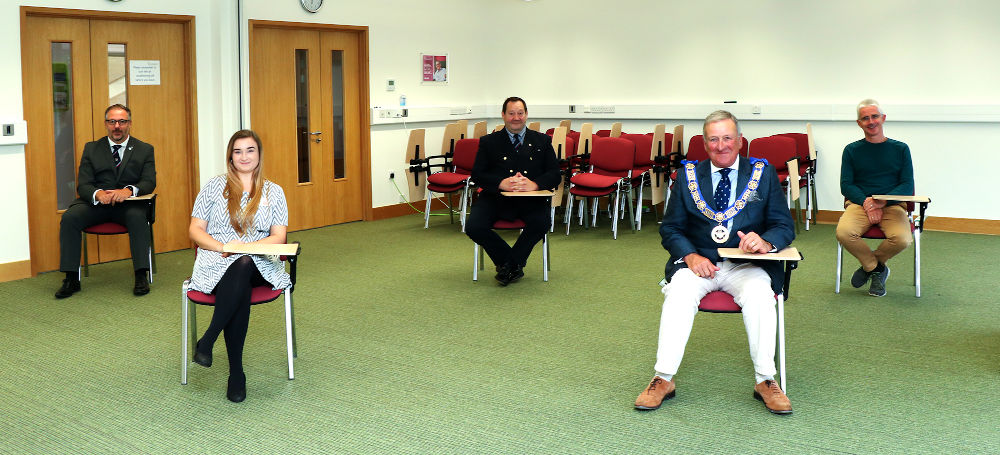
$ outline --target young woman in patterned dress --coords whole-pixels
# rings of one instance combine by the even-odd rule
[[[242,352],[249,322],[251,289],[255,286],[269,285],[276,289],[285,288],[291,283],[282,263],[261,255],[230,254],[221,252],[226,244],[285,244],[288,219],[286,200],[282,188],[264,178],[261,143],[258,136],[252,130],[241,130],[232,135],[227,148],[227,173],[210,179],[196,198],[189,230],[190,237],[198,246],[191,282],[191,289],[216,295],[216,302],[212,320],[203,337],[197,342],[194,358],[195,363],[208,367],[212,365],[212,348],[220,333],[224,335],[230,370],[226,396],[233,402],[242,402],[246,396],[246,379],[242,366]]]

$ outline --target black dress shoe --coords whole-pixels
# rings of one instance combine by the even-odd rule
[[[133,291],[134,296],[140,296],[148,294],[150,291],[149,284],[146,275],[142,274],[141,276],[136,276]]]
[[[507,276],[507,284],[512,283],[517,281],[524,276],[523,270],[523,266],[519,265],[514,265],[516,266],[512,266]]]
[[[81,289],[80,281],[71,279],[69,278],[65,278],[61,287],[55,294],[55,298],[62,299],[70,296]]]
[[[246,379],[244,374],[237,375],[239,376],[230,375],[227,388],[227,397],[230,401],[238,403],[244,401],[246,397]]]
[[[509,277],[510,275],[510,267],[508,264],[504,264],[497,267],[497,273],[494,278],[498,281],[501,286],[506,286],[510,281]]]

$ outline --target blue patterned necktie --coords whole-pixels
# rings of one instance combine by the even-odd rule
[[[513,136],[512,142],[513,150],[517,151],[519,147],[520,143],[520,139],[519,135],[515,134]]]
[[[721,178],[716,188],[714,196],[714,201],[717,211],[722,211],[729,207],[728,206],[731,189],[731,184],[728,175],[732,169],[728,168],[723,168],[719,170]]]
[[[112,146],[113,150],[113,159],[116,167],[118,167],[119,166],[121,162],[121,158],[119,154],[119,149],[123,146],[117,144]]]

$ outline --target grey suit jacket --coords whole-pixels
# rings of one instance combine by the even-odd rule
[[[93,204],[93,193],[98,189],[110,190],[123,188],[127,185],[132,185],[138,188],[138,195],[151,193],[156,188],[156,176],[153,146],[131,136],[123,153],[121,164],[116,168],[107,136],[85,144],[79,168],[77,190],[79,197],[73,204],[82,203]]]

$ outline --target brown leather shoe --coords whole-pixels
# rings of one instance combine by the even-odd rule
[[[637,398],[635,404],[635,408],[641,410],[654,410],[660,407],[663,400],[675,397],[675,384],[673,380],[668,381],[658,376],[654,376],[648,386]]]
[[[781,415],[792,414],[792,407],[790,401],[777,383],[772,380],[765,380],[755,386],[753,395],[757,399],[763,401],[767,409],[772,413]]]

